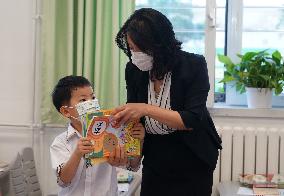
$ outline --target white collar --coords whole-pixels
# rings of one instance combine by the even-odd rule
[[[67,133],[66,137],[67,141],[70,141],[68,140],[76,135],[80,138],[83,136],[71,125],[71,123],[68,124],[68,125]]]

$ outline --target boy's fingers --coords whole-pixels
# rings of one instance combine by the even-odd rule
[[[110,153],[110,157],[113,158],[115,157],[115,151],[114,150]]]
[[[143,136],[141,134],[132,134],[133,137]]]
[[[108,162],[112,165],[117,166],[119,162],[119,159],[118,161],[117,157],[119,154],[117,153],[121,153],[117,150],[120,150],[116,148],[112,153],[111,151]]]
[[[143,131],[139,129],[140,130],[132,130],[132,133],[141,133]]]
[[[140,123],[138,125],[137,123],[134,127],[140,128],[144,126]]]
[[[83,150],[83,152],[84,154],[92,152],[92,150]]]
[[[143,131],[144,127],[143,129],[143,126],[138,126],[140,127],[134,127],[130,130],[133,131]]]
[[[113,163],[114,157],[114,153],[116,152],[112,151],[109,156],[109,162],[112,163]]]
[[[81,152],[85,154],[88,153],[92,152],[94,150],[90,149],[82,149]]]
[[[143,136],[144,134],[140,132],[136,132],[131,134],[133,136]]]
[[[141,135],[141,133],[139,132],[132,132],[132,135]]]
[[[83,144],[85,146],[91,146],[92,145],[91,141],[84,141]]]
[[[84,150],[92,150],[94,149],[90,146],[85,146],[81,149]]]
[[[124,150],[121,150],[122,154],[121,155],[120,165],[126,165],[127,161],[127,157]]]
[[[118,159],[119,157],[118,162],[118,164],[121,165],[125,165],[126,164],[125,161],[126,153],[125,155],[125,150],[124,146],[119,146],[118,148],[120,152]]]
[[[119,161],[121,154],[120,147],[116,147],[115,152],[115,161],[118,162],[119,162]]]
[[[125,156],[124,148],[121,148],[120,151],[121,152],[120,159],[120,163],[123,164]]]
[[[85,137],[81,137],[80,140],[83,141],[90,141],[90,139]]]

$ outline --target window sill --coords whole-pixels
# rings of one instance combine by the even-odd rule
[[[248,108],[245,106],[230,106],[223,104],[215,104],[213,108],[210,108],[208,109],[210,113],[213,117],[237,117],[256,118],[267,118],[280,119],[284,119],[284,108],[280,108],[262,109],[252,109]]]

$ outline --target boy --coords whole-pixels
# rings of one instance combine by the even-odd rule
[[[67,76],[59,80],[53,91],[52,96],[53,103],[56,108],[64,117],[69,118],[70,122],[67,132],[64,132],[56,137],[50,148],[52,168],[56,170],[57,176],[57,182],[60,187],[59,196],[64,195],[72,195],[76,196],[80,195],[91,196],[112,196],[117,195],[117,173],[114,166],[119,166],[128,165],[129,168],[139,168],[141,156],[129,161],[126,156],[123,147],[117,147],[114,152],[110,154],[108,162],[103,163],[87,168],[83,158],[85,154],[92,151],[92,143],[86,138],[82,138],[82,128],[75,105],[82,102],[95,99],[94,93],[90,83],[87,79],[81,76]],[[144,127],[139,123],[132,129],[133,136],[142,140],[144,137]]]

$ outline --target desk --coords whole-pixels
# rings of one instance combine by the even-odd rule
[[[9,167],[8,167],[3,168],[5,169],[1,168],[0,175],[0,195],[4,196],[8,194],[9,190],[10,183],[9,176]]]
[[[217,185],[217,189],[220,195],[221,196],[249,196],[247,195],[238,195],[237,193],[239,189],[240,185],[240,183],[238,182],[234,182],[228,181],[230,182],[221,182],[221,183]],[[284,195],[284,193],[282,193],[282,190],[280,196]]]
[[[221,182],[221,183],[217,185],[217,189],[220,195],[221,196],[241,196],[237,194],[238,190],[240,186],[239,182],[234,182],[228,181],[230,182]]]
[[[136,174],[134,174],[134,177],[129,186],[129,190],[126,192],[121,192],[120,191],[119,196],[134,196],[136,191],[137,191],[141,183],[142,179],[142,177],[140,175]]]

